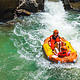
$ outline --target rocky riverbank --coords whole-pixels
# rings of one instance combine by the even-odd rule
[[[1,0],[0,5],[0,22],[3,21],[7,21],[13,19],[15,17],[22,15],[27,15],[25,16],[30,15],[32,14],[29,12],[36,12],[45,10],[44,9],[44,0]]]
[[[45,10],[44,9],[44,1],[46,0],[1,0],[0,5],[0,22],[1,22],[5,21],[3,22],[14,19],[14,17],[17,17],[21,15],[24,16],[24,15],[27,16],[31,15],[31,12],[37,12]],[[70,9],[80,11],[80,0],[62,0],[63,4],[64,4],[64,8],[67,10],[68,9],[69,10]],[[58,0],[48,0],[51,1],[60,1]]]

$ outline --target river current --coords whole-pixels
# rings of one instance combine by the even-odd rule
[[[63,5],[64,4],[60,1],[56,2],[49,1],[45,1],[45,7],[44,12],[40,12],[27,17],[21,17],[17,19],[14,20],[18,22],[12,26],[14,28],[4,26],[4,28],[2,27],[0,27],[0,65],[0,80],[79,80],[80,78],[80,14],[79,12],[70,10],[71,11],[65,11]],[[52,63],[46,59],[45,58],[43,54],[42,47],[44,40],[52,34],[54,29],[56,29],[59,31],[59,35],[62,37],[63,37],[71,43],[73,47],[77,52],[78,56],[78,59],[76,63],[68,63],[62,64],[58,63]],[[3,26],[2,24],[1,26]]]

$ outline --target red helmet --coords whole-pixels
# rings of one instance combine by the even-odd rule
[[[53,34],[54,33],[55,35],[55,33],[59,34],[58,30],[54,30]]]
[[[61,50],[66,51],[67,49],[67,47],[66,46],[62,46],[61,49]]]

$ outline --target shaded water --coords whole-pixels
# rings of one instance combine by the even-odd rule
[[[3,29],[4,28],[0,27],[0,55],[0,80],[79,80],[80,78],[80,49],[79,51],[80,45],[80,16],[79,12],[71,11],[65,11],[63,5],[61,1],[57,2],[50,2],[46,1],[45,4],[45,12],[42,12],[34,14],[29,17],[24,17],[18,18],[19,22],[18,22],[14,25],[15,29],[9,28],[11,27]],[[54,63],[54,64],[50,62],[43,57],[42,46],[44,39],[51,35],[54,29],[58,29],[59,31],[59,35],[62,36],[69,41],[70,41],[75,50],[78,52],[78,59],[76,63],[71,63],[63,64],[57,63],[59,64]]]

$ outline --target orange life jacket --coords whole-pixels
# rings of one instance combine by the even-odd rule
[[[58,56],[61,57],[69,56],[70,54],[71,53],[66,51],[65,53],[61,52],[58,53]]]
[[[58,35],[54,41],[53,34],[52,36],[51,34],[50,39],[51,44],[50,45],[53,50],[55,46],[53,45],[57,42],[60,42],[60,37]]]

